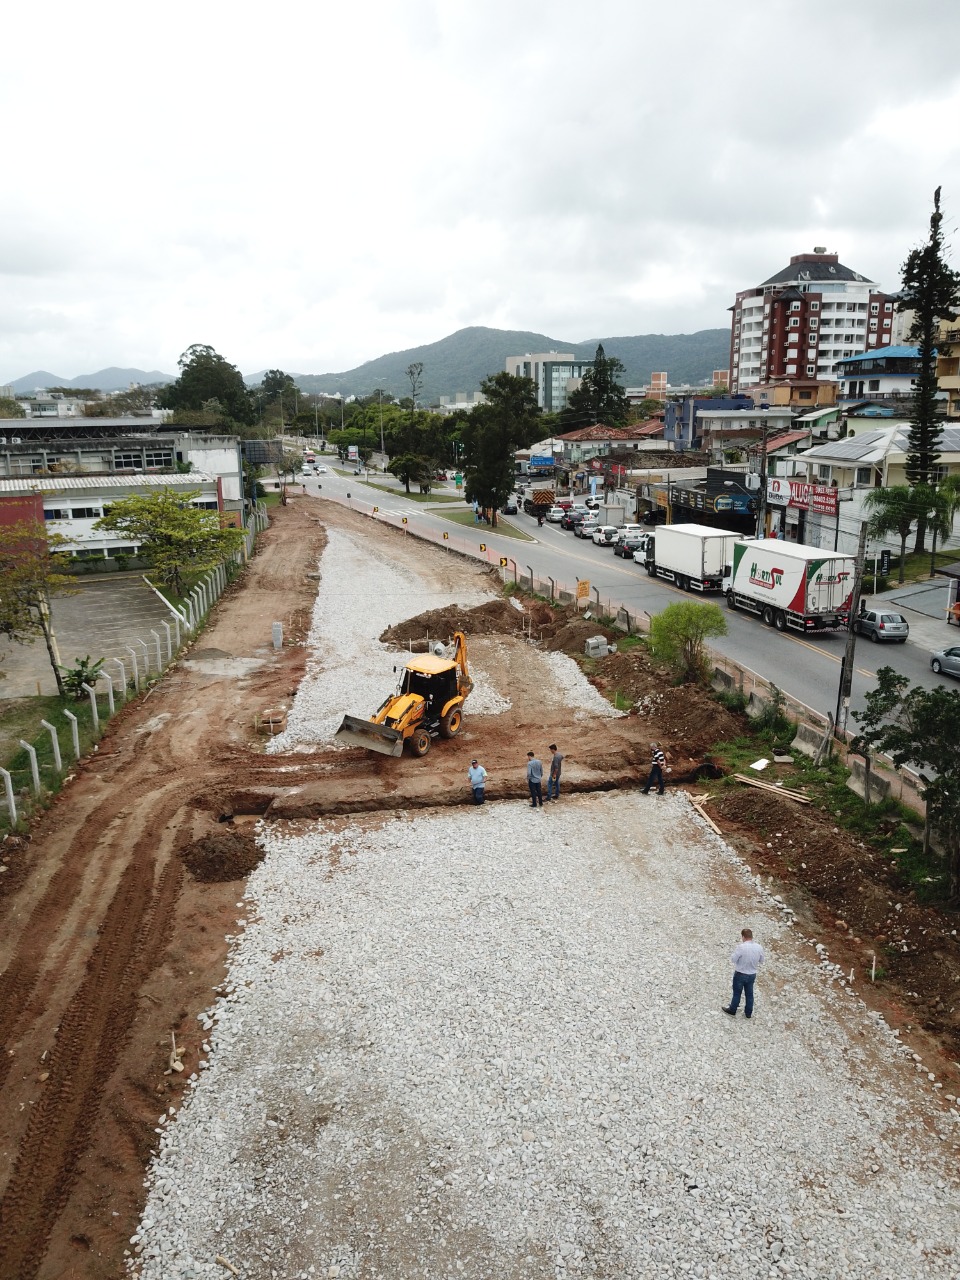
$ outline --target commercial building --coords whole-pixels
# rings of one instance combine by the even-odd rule
[[[592,360],[581,360],[572,353],[549,352],[506,357],[505,370],[513,376],[530,378],[535,383],[538,404],[545,413],[557,413],[566,407],[569,395],[579,386],[584,373],[592,367]]]
[[[891,296],[882,292],[878,284],[840,263],[837,255],[817,246],[812,253],[795,254],[788,265],[757,286],[738,292],[732,311],[730,362],[732,392],[744,393],[752,386],[790,377],[833,381],[838,362],[844,357],[891,344],[895,304]]]
[[[916,346],[890,346],[874,352],[848,356],[838,362],[839,402],[844,403],[868,400],[902,399],[911,398],[914,390],[914,381],[920,370],[919,350]]]
[[[938,341],[937,375],[939,388],[947,397],[946,413],[948,419],[955,421],[960,420],[960,324],[956,318],[941,323]]]

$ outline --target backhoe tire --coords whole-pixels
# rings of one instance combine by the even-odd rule
[[[441,736],[448,739],[454,738],[460,732],[462,725],[462,708],[458,706],[453,708],[441,719],[439,728]]]
[[[431,740],[429,732],[424,729],[419,729],[412,734],[409,739],[410,750],[413,755],[420,757],[424,756],[430,751]]]

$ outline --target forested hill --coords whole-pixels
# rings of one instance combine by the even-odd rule
[[[624,385],[640,386],[648,382],[652,372],[666,370],[673,385],[708,381],[714,369],[727,367],[729,359],[729,330],[710,329],[691,334],[622,336],[570,342],[531,332],[469,327],[431,344],[384,355],[345,372],[316,375],[294,374],[297,383],[303,391],[366,395],[379,387],[399,397],[411,394],[405,371],[411,363],[423,363],[423,384],[419,399],[424,403],[436,402],[440,397],[477,391],[483,378],[504,370],[506,357],[525,353],[572,352],[579,358],[591,359],[601,341],[608,356],[620,358],[625,367]],[[248,383],[260,380],[258,374],[246,379]]]

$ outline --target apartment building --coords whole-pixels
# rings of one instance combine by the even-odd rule
[[[837,365],[842,358],[891,344],[895,303],[876,283],[840,263],[837,255],[818,245],[812,253],[795,254],[788,265],[757,286],[738,293],[732,311],[730,360],[732,392],[745,393],[750,387],[792,377],[835,382]]]

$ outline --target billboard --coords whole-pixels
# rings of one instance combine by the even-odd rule
[[[348,445],[347,450],[347,460],[353,462],[359,461],[359,450],[357,445]]]

